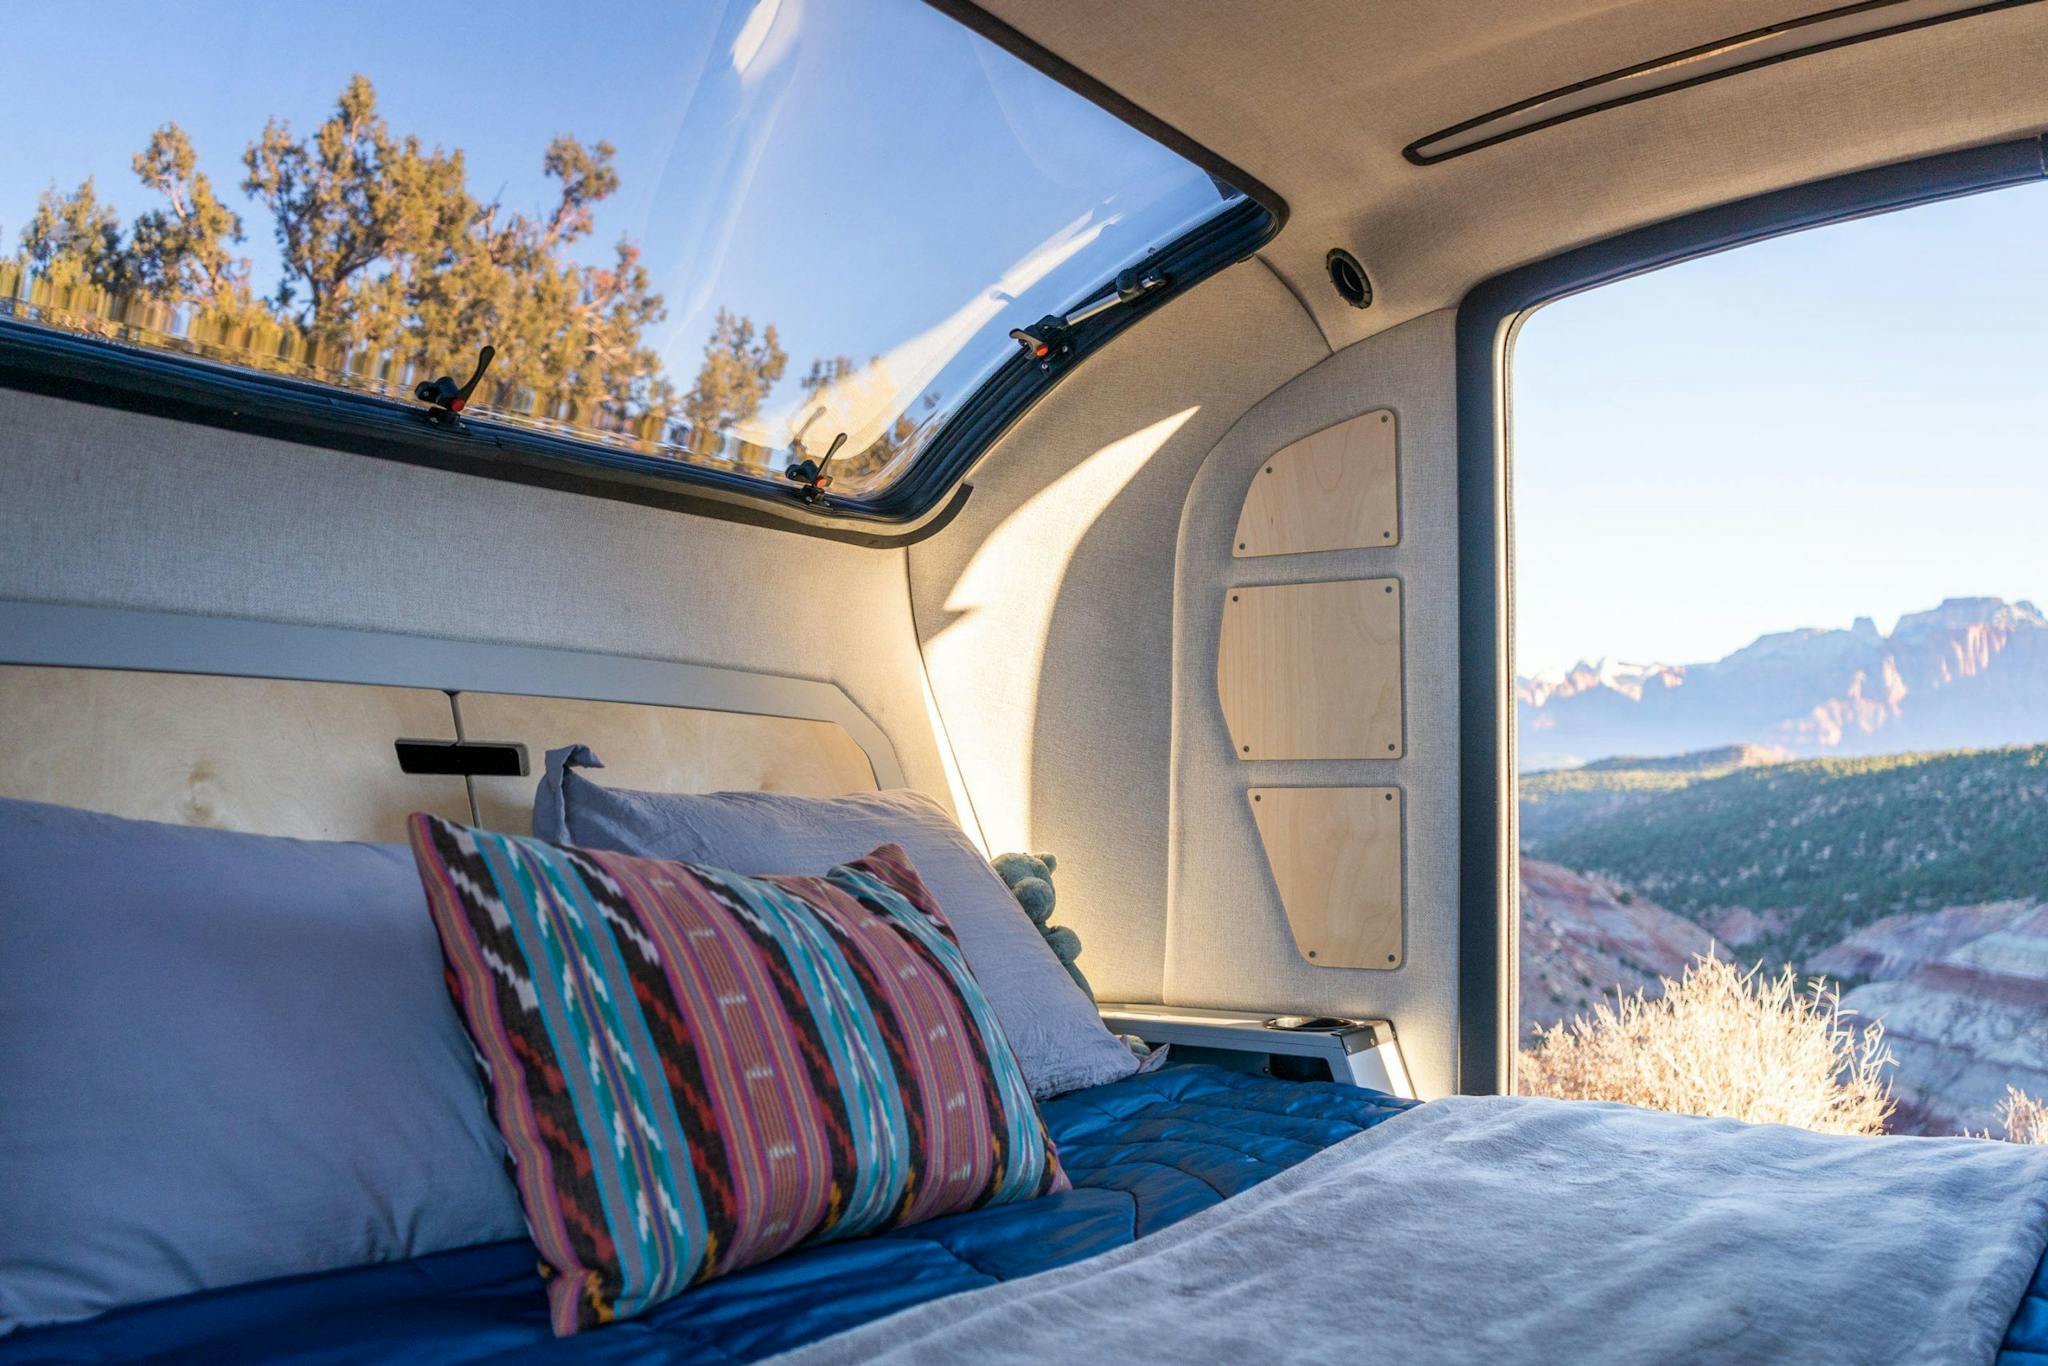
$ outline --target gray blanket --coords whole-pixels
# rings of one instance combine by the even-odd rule
[[[1437,1100],[1337,1145],[1259,1187],[1146,1239],[1066,1268],[932,1302],[782,1357],[785,1363],[1140,1363],[1385,1362],[1990,1363],[2048,1241],[2048,1150],[1979,1140],[1827,1137],[1787,1128],[1664,1115],[1620,1106],[1510,1098]]]

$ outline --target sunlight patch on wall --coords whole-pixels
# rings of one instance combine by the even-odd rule
[[[1031,777],[1040,678],[1054,607],[1075,549],[1100,516],[1143,467],[1200,408],[1193,405],[1106,445],[1023,503],[989,535],[961,575],[944,605],[952,620],[924,644],[927,669],[939,696],[954,699],[955,723],[949,728],[984,836],[997,851],[1032,847]],[[962,699],[973,699],[971,719],[963,713]]]

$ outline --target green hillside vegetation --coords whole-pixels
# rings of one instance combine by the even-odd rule
[[[1731,906],[1778,913],[1784,932],[1746,947],[1745,953],[1795,961],[1888,914],[2010,898],[2048,898],[2048,744],[1982,750],[1762,764],[1714,750],[1691,768],[1665,760],[1527,775],[1521,781],[1522,844],[1530,855],[1622,882],[1678,914],[1697,919]]]
[[[1732,745],[1683,755],[1650,757],[1630,756],[1606,759],[1575,768],[1523,775],[1520,781],[1521,833],[1524,846],[1577,828],[1591,821],[1618,814],[1646,796],[1672,792],[1744,769],[1785,759],[1784,751],[1746,745]]]

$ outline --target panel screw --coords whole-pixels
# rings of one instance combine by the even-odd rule
[[[1317,953],[1313,950],[1309,950],[1306,955],[1308,958],[1313,959],[1317,957]]]
[[[1393,743],[1389,743],[1387,746],[1388,751],[1392,752],[1397,749],[1397,745]]]
[[[1397,961],[1397,955],[1389,954],[1387,960],[1389,963],[1393,963]]]
[[[1273,466],[1266,466],[1264,473],[1270,474],[1274,472]]]

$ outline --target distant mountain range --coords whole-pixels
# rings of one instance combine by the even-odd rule
[[[1583,662],[1559,677],[1520,679],[1516,686],[1520,765],[1524,771],[1560,768],[1627,755],[1664,755],[1744,745],[1793,756],[1862,755],[1986,747],[2048,740],[2048,618],[2032,602],[1958,597],[1902,618],[1887,636],[1866,616],[1846,630],[1805,629],[1769,634],[1715,663],[1682,665]]]

